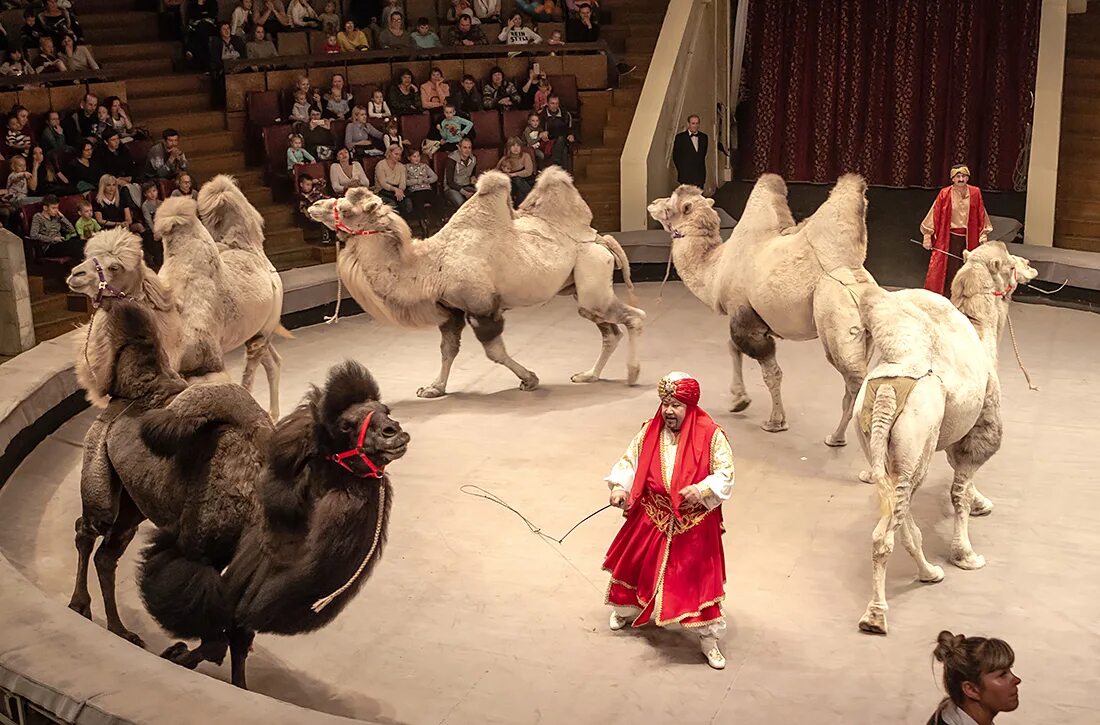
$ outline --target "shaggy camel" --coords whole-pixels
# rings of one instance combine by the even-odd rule
[[[772,400],[771,416],[761,425],[765,431],[778,432],[788,428],[781,396],[782,372],[776,360],[775,338],[794,340],[821,338],[826,358],[845,380],[841,419],[835,431],[824,439],[828,446],[844,446],[856,392],[866,372],[868,345],[858,313],[858,297],[877,284],[862,266],[867,252],[865,182],[859,175],[841,176],[826,202],[810,217],[796,227],[786,201],[786,186],[781,178],[771,174],[760,177],[729,240],[723,244],[712,199],[704,198],[697,186],[679,186],[669,198],[654,200],[647,210],[672,236],[672,261],[688,289],[711,309],[730,318],[730,353],[732,358],[731,411],[743,411],[750,403],[742,378],[742,354],[758,361]]]
[[[147,609],[164,628],[177,636],[202,640],[193,650],[181,641],[168,648],[162,656],[191,669],[206,659],[220,664],[229,649],[233,684],[246,688],[245,661],[256,632],[295,634],[313,631],[331,622],[355,595],[382,556],[393,493],[385,466],[404,455],[410,438],[381,402],[377,384],[363,366],[349,362],[331,369],[324,391],[314,387],[298,409],[279,422],[271,437],[266,472],[258,483],[256,515],[246,521],[239,543],[207,539],[192,543],[174,529],[158,529],[143,554],[139,586]],[[192,466],[188,460],[214,446],[214,439],[200,432],[210,427],[204,410],[177,410],[174,405],[146,416],[142,436],[157,450],[174,456],[181,470]],[[234,492],[218,491],[217,497],[232,496]]]
[[[407,326],[440,326],[442,367],[436,380],[416,392],[419,397],[433,398],[445,395],[451,367],[459,351],[461,334],[468,320],[489,359],[510,369],[521,380],[521,390],[535,390],[539,378],[508,355],[502,337],[507,309],[544,304],[558,294],[571,293],[578,299],[578,314],[596,324],[602,336],[601,352],[590,370],[572,375],[573,382],[597,381],[622,335],[619,325],[625,326],[628,340],[627,383],[636,383],[640,369],[636,346],[646,313],[617,299],[612,284],[613,269],[618,264],[630,289],[629,261],[615,239],[597,234],[591,227],[592,213],[574,186],[570,174],[555,166],[541,173],[531,193],[517,210],[512,208],[510,179],[499,171],[481,174],[476,192],[435,236],[422,240],[413,238],[406,222],[377,196],[362,188],[351,189],[343,199],[318,201],[309,210],[309,216],[334,230],[347,246],[339,255],[337,265],[340,278],[363,309],[380,321]]]
[[[94,556],[109,630],[140,646],[143,640],[123,626],[115,600],[115,574],[118,561],[133,538],[140,523],[147,518],[159,527],[174,527],[184,545],[197,556],[207,556],[212,563],[219,563],[219,546],[233,546],[256,509],[252,483],[260,476],[272,425],[269,417],[243,388],[234,384],[188,385],[171,367],[159,340],[153,312],[138,303],[111,297],[103,300],[96,318],[97,334],[101,336],[98,379],[110,401],[85,435],[81,482],[82,515],[76,520],[77,575],[69,608],[90,619],[91,599],[87,582],[89,561],[97,539],[104,537]],[[216,441],[186,457],[184,470],[176,471],[174,462],[154,456],[141,440],[141,415],[169,405],[172,409],[199,410],[211,424],[228,417],[240,423],[236,427],[213,425]],[[220,564],[228,564],[228,557],[221,557]]]
[[[856,404],[860,414],[859,438],[870,465],[870,478],[879,491],[881,516],[873,535],[873,596],[858,626],[864,632],[886,634],[885,570],[900,528],[902,543],[917,563],[920,582],[940,582],[944,576],[942,568],[929,563],[922,549],[922,536],[909,508],[913,496],[923,483],[932,453],[944,449],[954,473],[950,496],[955,519],[950,561],[960,568],[972,570],[985,566],[985,559],[972,549],[968,526],[977,493],[972,482],[976,472],[1000,447],[1002,436],[999,378],[997,372],[997,343],[1007,316],[1011,295],[1018,281],[1029,282],[1037,274],[1027,261],[1009,254],[1002,242],[988,242],[972,252],[964,252],[966,261],[952,282],[952,304],[938,294],[918,289],[888,293],[879,289],[866,291],[859,308],[879,359],[858,392]]]

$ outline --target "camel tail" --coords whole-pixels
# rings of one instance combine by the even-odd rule
[[[887,459],[889,439],[897,413],[897,402],[896,393],[892,385],[884,384],[879,386],[875,394],[872,410],[869,440],[870,473],[872,481],[879,490],[884,515],[894,508],[892,500],[894,489],[887,470]]]
[[[218,569],[209,564],[189,559],[181,549],[176,534],[170,530],[158,529],[152,535],[141,555],[142,559],[139,566],[139,585],[141,597],[147,609],[160,626],[175,636],[190,639],[216,639],[232,625],[232,606]]]
[[[183,452],[190,443],[206,430],[225,425],[250,430],[259,427],[271,427],[270,417],[243,387],[233,383],[196,384],[182,391],[168,407],[147,412],[141,419],[141,436],[143,441],[154,454],[164,457],[171,457]]]
[[[621,244],[613,237],[609,235],[598,235],[597,239],[600,244],[609,250],[616,260],[616,264],[622,271],[624,282],[628,291],[628,301],[633,306],[637,306],[638,302],[631,276],[630,265],[629,260]]]
[[[294,339],[293,333],[291,332],[281,324],[278,324],[272,332],[277,336],[286,339]]]

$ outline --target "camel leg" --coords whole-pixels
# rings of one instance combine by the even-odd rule
[[[825,445],[837,447],[846,445],[846,432],[853,413],[853,406],[861,384],[867,373],[868,348],[867,339],[854,293],[837,280],[825,275],[815,290],[813,304],[814,322],[827,360],[843,377],[845,385],[841,418],[835,431],[825,438]]]
[[[88,587],[88,578],[89,564],[94,546],[99,534],[86,516],[80,516],[75,523],[75,541],[78,557],[78,565],[74,588],[69,605],[70,609],[91,620],[92,613],[90,593]]]
[[[222,665],[228,646],[228,641],[223,638],[213,640],[202,640],[199,645],[192,649],[188,648],[187,644],[183,642],[177,642],[162,652],[161,657],[188,669],[195,669],[201,662],[208,661],[218,665]]]
[[[571,378],[572,382],[583,383],[598,381],[606,364],[620,342],[622,335],[618,325],[600,321],[590,313],[582,309],[578,313],[595,323],[601,333],[602,341],[600,354],[591,368],[587,371],[574,374]]]
[[[461,310],[451,309],[448,317],[439,327],[441,335],[441,368],[438,376],[429,386],[418,388],[417,396],[423,398],[435,398],[445,395],[451,368],[460,348],[462,332],[466,324],[465,315]]]
[[[621,340],[620,324],[626,328],[628,341],[627,384],[634,385],[641,371],[637,353],[637,342],[645,320],[645,311],[624,303],[615,294],[613,280],[615,263],[613,255],[604,247],[597,245],[582,245],[578,251],[573,277],[580,315],[598,325],[602,336],[602,344],[600,356],[590,370],[573,376],[573,382],[590,382],[598,380],[604,366]]]
[[[732,397],[730,412],[740,412],[746,409],[752,402],[745,389],[743,379],[743,354],[731,339],[729,346],[732,364],[732,375],[730,389]]]
[[[229,643],[231,662],[231,676],[232,684],[243,689],[247,689],[245,668],[246,660],[251,648],[256,633],[250,631],[234,628],[229,635]]]
[[[775,342],[767,325],[751,307],[743,306],[731,315],[730,324],[731,342],[740,352],[758,361],[764,380],[772,399],[772,409],[769,419],[762,424],[762,429],[769,432],[785,431],[788,427],[781,397],[782,372],[777,362],[775,352]]]
[[[107,456],[105,438],[109,425],[96,420],[90,431],[84,447],[80,486],[82,514],[75,522],[75,544],[78,557],[77,570],[73,593],[69,605],[70,609],[87,618],[91,618],[91,598],[88,586],[89,564],[96,541],[107,533],[118,517],[123,487],[114,472]]]
[[[971,517],[980,517],[988,515],[992,512],[994,505],[992,501],[972,485],[971,487],[972,495]]]
[[[277,421],[280,416],[280,401],[279,392],[282,358],[270,340],[265,348],[265,353],[261,358],[261,363],[264,368],[269,388],[269,413],[272,419]]]
[[[770,418],[761,425],[762,429],[768,432],[781,432],[788,429],[781,396],[782,371],[773,355],[759,361],[763,377],[772,399],[772,412]]]
[[[257,367],[261,362],[265,352],[267,344],[266,338],[262,335],[255,335],[245,343],[245,349],[246,357],[244,369],[241,382],[242,387],[251,392],[253,385]]]
[[[504,322],[503,316],[498,313],[491,316],[472,316],[470,321],[478,340],[482,343],[487,357],[492,361],[505,366],[521,380],[520,389],[526,391],[535,390],[539,384],[539,379],[535,374],[518,363],[507,353],[502,337]]]
[[[127,493],[122,492],[118,516],[95,553],[94,560],[104,602],[108,630],[136,645],[144,648],[144,642],[138,635],[128,630],[121,621],[116,600],[116,573],[118,561],[136,534],[139,525],[145,518]]]
[[[951,487],[951,501],[955,516],[954,534],[951,547],[951,561],[958,567],[970,570],[981,568],[985,565],[985,558],[974,552],[969,535],[969,524],[975,492],[973,478],[978,469],[992,457],[1000,447],[1003,431],[1000,415],[1000,396],[998,382],[990,380],[983,407],[974,426],[963,438],[946,449],[948,460],[955,472]]]
[[[896,513],[896,506],[888,509],[880,519],[873,532],[872,563],[873,595],[859,623],[859,629],[864,632],[875,634],[887,634],[886,614],[888,609],[885,588],[887,565],[895,545],[895,533],[901,522]],[[882,507],[886,508],[889,504],[884,499]],[[896,488],[893,494],[897,496]]]
[[[921,582],[934,583],[942,581],[945,575],[942,567],[929,563],[923,550],[923,539],[922,534],[913,517],[911,511],[907,511],[905,518],[902,522],[900,530],[903,545],[914,560],[918,567],[918,577]]]

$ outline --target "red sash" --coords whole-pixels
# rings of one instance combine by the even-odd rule
[[[715,430],[719,427],[707,413],[697,406],[688,406],[686,415],[681,427],[674,469],[670,477],[670,489],[669,494],[672,509],[677,519],[681,518],[680,507],[682,498],[679,492],[682,488],[699,482],[710,474],[710,459],[711,445]],[[630,496],[630,506],[637,504],[644,491],[647,476],[653,464],[660,464],[660,434],[665,424],[659,408],[657,413],[649,423],[642,443]]]

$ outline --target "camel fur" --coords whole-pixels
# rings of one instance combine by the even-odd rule
[[[1002,437],[1000,386],[997,370],[997,342],[1007,316],[1011,295],[1019,280],[1031,281],[1036,273],[1024,259],[1009,254],[1001,242],[989,242],[963,256],[967,259],[952,283],[952,303],[940,295],[919,289],[888,293],[878,289],[868,290],[859,304],[862,318],[870,331],[877,360],[856,397],[857,410],[868,404],[871,410],[868,428],[857,426],[862,447],[870,465],[869,480],[879,489],[881,517],[874,531],[872,556],[873,596],[858,626],[864,633],[887,633],[885,583],[887,562],[893,550],[895,535],[900,529],[902,543],[916,562],[920,581],[941,582],[944,571],[927,560],[922,548],[922,535],[911,513],[911,499],[924,481],[932,454],[943,449],[955,474],[949,491],[955,524],[950,556],[954,565],[970,570],[985,566],[985,558],[973,551],[968,526],[976,501],[988,511],[993,505],[974,488],[973,476],[1000,448]],[[913,381],[903,406],[899,404],[899,379]]]
[[[787,204],[783,179],[770,173],[757,180],[743,214],[727,243],[722,241],[713,199],[704,198],[699,188],[683,184],[669,197],[653,201],[647,210],[672,236],[672,261],[688,289],[714,311],[729,317],[730,335],[732,412],[742,411],[752,402],[745,390],[742,373],[742,355],[757,359],[772,400],[771,416],[761,425],[765,431],[778,432],[788,428],[781,392],[782,372],[776,360],[775,339],[808,340],[820,337],[828,361],[845,379],[841,418],[835,431],[824,439],[828,446],[845,446],[847,427],[852,415],[854,399],[867,368],[868,343],[859,317],[858,300],[866,290],[878,286],[863,266],[867,247],[865,181],[852,173],[840,178],[824,204],[810,217],[796,226]]]
[[[578,301],[578,314],[596,324],[603,339],[600,354],[590,369],[571,376],[574,382],[596,382],[623,335],[620,326],[626,328],[629,351],[627,366],[627,384],[636,382],[640,370],[636,345],[646,313],[617,299],[612,282],[614,267],[621,268],[628,288],[632,290],[627,257],[615,238],[597,234],[591,227],[592,214],[573,184],[571,175],[556,166],[542,171],[531,193],[517,210],[512,207],[509,177],[495,170],[481,174],[475,193],[438,233],[426,239],[415,239],[398,213],[365,188],[350,189],[343,199],[318,201],[309,210],[309,216],[336,231],[345,248],[338,254],[337,269],[342,281],[363,309],[381,322],[412,327],[438,325],[442,336],[440,373],[432,383],[418,390],[418,397],[433,398],[445,395],[453,361],[458,354],[462,331],[469,321],[488,358],[509,368],[520,380],[523,391],[536,389],[539,378],[508,355],[503,341],[504,315],[508,309],[544,304],[558,294],[572,293]]]
[[[325,389],[313,388],[302,405],[278,424],[269,442],[267,465],[257,485],[255,514],[245,520],[240,541],[231,548],[190,542],[172,527],[158,530],[143,553],[139,586],[147,609],[164,628],[178,637],[202,640],[193,650],[181,641],[168,648],[162,656],[190,669],[205,660],[220,663],[229,650],[234,684],[246,688],[245,661],[256,632],[295,634],[313,631],[331,622],[356,594],[381,557],[394,492],[386,473],[374,478],[360,459],[348,459],[349,471],[328,458],[356,447],[379,468],[404,455],[410,438],[381,402],[377,383],[363,366],[349,362],[331,369]],[[171,406],[160,417],[148,416],[142,434],[156,449],[174,455],[180,466],[186,466],[192,452],[207,445],[188,416],[173,415]],[[361,445],[358,440],[362,424],[370,423]],[[212,548],[232,555],[212,557],[206,551]]]

